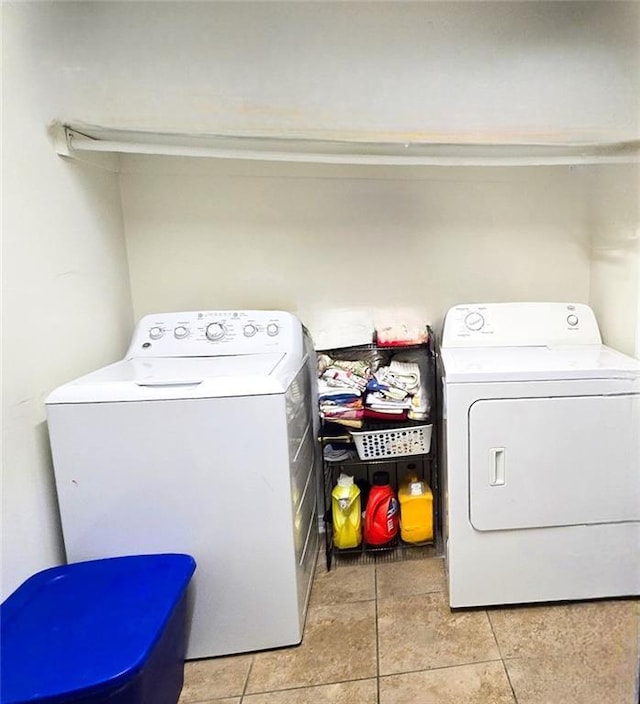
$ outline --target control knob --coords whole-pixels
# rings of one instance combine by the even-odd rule
[[[174,335],[176,339],[182,339],[186,337],[188,337],[187,336],[189,332],[188,328],[184,326],[177,326],[174,330]]]
[[[222,339],[225,335],[226,331],[224,326],[220,323],[212,323],[207,326],[206,331],[206,336],[209,340],[213,341],[217,341]]]
[[[160,339],[163,335],[164,331],[161,327],[157,326],[153,326],[149,331],[149,337],[154,340]]]
[[[269,323],[266,327],[266,331],[268,336],[274,336],[278,335],[279,331],[279,326],[275,323]]]
[[[480,313],[476,312],[469,312],[463,321],[467,329],[471,331],[478,331],[482,329],[484,325],[485,321],[483,317]]]
[[[574,314],[570,314],[567,318],[567,322],[570,326],[574,327],[578,324],[579,320],[577,316]]]
[[[246,324],[243,329],[243,333],[245,337],[253,337],[257,332],[257,328],[255,325],[251,324]]]

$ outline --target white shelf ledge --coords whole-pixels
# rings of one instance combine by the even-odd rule
[[[215,135],[197,135],[158,133],[65,125],[60,125],[56,142],[56,150],[61,155],[80,158],[80,154],[85,153],[154,155],[308,163],[389,165],[398,166],[493,166],[568,165],[610,163],[638,163],[640,154],[640,139],[610,143],[445,143],[368,141]]]

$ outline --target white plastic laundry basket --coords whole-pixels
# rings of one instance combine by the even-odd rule
[[[432,425],[426,425],[392,429],[371,431],[350,431],[360,459],[364,460],[422,454],[428,453],[430,449],[432,430]]]

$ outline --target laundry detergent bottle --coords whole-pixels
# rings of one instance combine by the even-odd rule
[[[408,475],[399,488],[398,495],[400,506],[400,533],[402,540],[408,543],[419,543],[433,539],[433,495],[429,486],[415,475]]]
[[[373,476],[373,485],[370,491],[365,511],[364,522],[364,541],[369,545],[375,546],[387,544],[397,536],[399,525],[399,507],[395,493],[389,482],[389,473],[384,471],[378,471]]]
[[[362,538],[362,518],[360,494],[360,488],[355,484],[352,476],[341,473],[336,485],[332,491],[332,506],[333,538],[334,546],[339,549],[355,548],[360,545]]]

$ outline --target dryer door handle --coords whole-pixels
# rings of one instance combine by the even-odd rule
[[[501,486],[505,485],[506,463],[506,450],[502,447],[497,448],[489,448],[489,484],[492,486]]]

